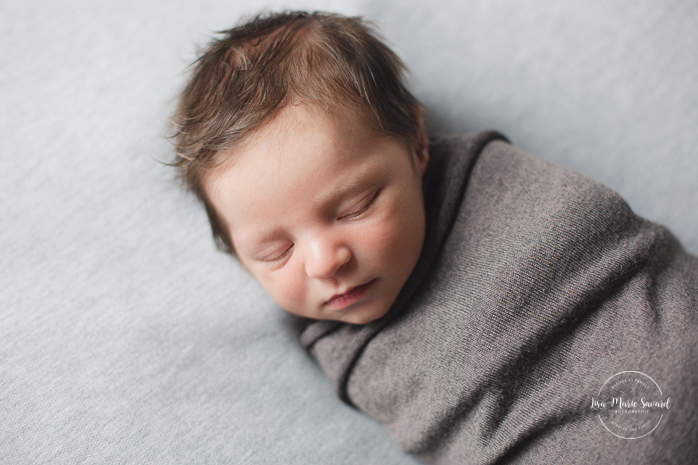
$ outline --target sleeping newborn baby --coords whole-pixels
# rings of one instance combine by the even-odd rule
[[[204,204],[217,246],[234,256],[282,308],[303,318],[302,342],[336,384],[340,399],[381,421],[397,444],[428,464],[543,463],[696,463],[696,335],[698,299],[698,259],[686,253],[666,228],[636,216],[617,194],[594,181],[511,146],[503,135],[493,131],[472,135],[426,138],[420,104],[403,85],[403,63],[361,19],[322,13],[288,12],[261,16],[228,31],[209,45],[197,62],[175,114],[177,167],[184,183]]]

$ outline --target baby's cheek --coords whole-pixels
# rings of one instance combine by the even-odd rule
[[[305,291],[304,281],[297,270],[292,267],[286,268],[283,272],[277,273],[274,277],[269,279],[268,283],[265,287],[273,299],[282,307],[286,310],[298,314],[304,314],[307,310],[307,305]]]
[[[421,204],[421,199],[409,199],[409,197],[404,202],[397,206],[394,213],[391,218],[390,229],[393,239],[397,241],[402,249],[408,251],[412,252],[415,244],[420,250],[424,234],[424,226],[425,216],[423,207]]]
[[[388,213],[367,231],[365,236],[367,249],[373,260],[377,261],[383,268],[401,267],[403,262],[408,262],[415,253],[419,253],[420,240],[419,222],[397,209]]]

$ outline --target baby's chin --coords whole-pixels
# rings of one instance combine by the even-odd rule
[[[379,314],[365,315],[358,314],[356,315],[348,315],[347,317],[336,321],[341,321],[346,323],[358,325],[364,325],[370,323],[379,319],[384,316],[387,312],[387,310]]]
[[[296,316],[316,321],[334,321],[357,325],[362,325],[370,323],[379,319],[388,313],[389,308],[384,309],[380,308],[365,309],[359,308],[349,308],[349,309],[321,315],[311,316],[301,312],[286,311]]]
[[[380,319],[388,313],[389,307],[385,308],[363,308],[359,307],[357,308],[351,308],[344,312],[340,312],[336,315],[328,315],[327,320],[334,321],[339,321],[350,324],[359,325],[367,324]]]

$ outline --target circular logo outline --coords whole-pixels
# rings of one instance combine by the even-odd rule
[[[604,422],[601,416],[601,414],[597,414],[599,420],[606,430],[615,436],[621,439],[633,440],[634,439],[640,439],[650,434],[660,425],[664,415],[662,413],[657,423],[650,431],[646,433],[641,436],[635,437],[624,437],[617,434],[612,431],[608,427]],[[623,371],[615,374],[606,380],[599,390],[598,395],[601,398],[601,393],[606,384],[614,378],[620,375],[628,373],[632,373],[641,375],[651,380],[658,390],[661,396],[663,396],[663,392],[659,386],[653,378],[646,374],[638,371],[632,371]]]

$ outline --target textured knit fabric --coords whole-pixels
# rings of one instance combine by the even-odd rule
[[[473,136],[453,136],[432,140],[429,166],[424,178],[427,237],[418,264],[386,317],[362,326],[323,321],[310,323],[300,338],[337,387],[340,398],[381,422],[397,444],[428,464],[545,463],[698,463],[695,442],[698,436],[696,340],[698,297],[698,259],[686,253],[668,229],[636,216],[620,196],[597,182],[513,147],[499,133],[489,132]],[[638,371],[653,377],[673,403],[653,433],[638,439],[620,439],[605,429],[589,405],[606,379],[621,371]]]

